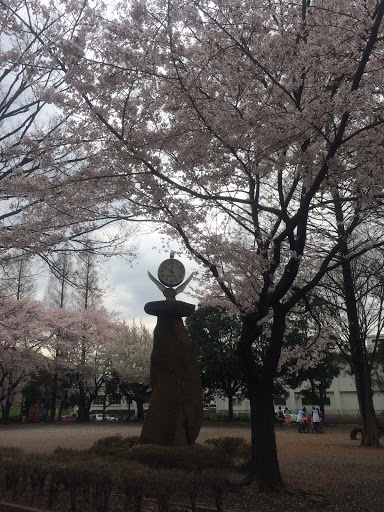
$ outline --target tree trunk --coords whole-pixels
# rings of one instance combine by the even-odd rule
[[[106,411],[107,407],[107,396],[105,392],[103,396],[102,412],[103,416],[103,420],[105,420]]]
[[[49,422],[53,423],[55,421],[56,413],[57,396],[58,384],[58,373],[54,372],[53,376],[52,387],[51,396],[50,413]]]
[[[78,385],[79,389],[79,404],[78,415],[77,420],[80,422],[87,422],[89,421],[89,417],[90,401],[87,401],[85,392],[80,382],[79,383]]]
[[[351,357],[355,379],[361,419],[363,431],[362,440],[362,445],[367,446],[380,446],[376,424],[376,416],[373,401],[373,395],[370,371],[364,345],[364,341],[361,337],[356,306],[355,296],[353,288],[351,271],[349,262],[343,265],[344,285],[346,300],[349,329],[349,342],[351,350]]]
[[[260,380],[258,384],[249,395],[251,411],[251,461],[248,470],[248,475],[249,483],[258,490],[263,491],[282,491],[284,487],[278,463],[274,423],[274,409],[272,392],[272,388],[271,384],[265,385]]]
[[[256,361],[252,345],[262,333],[262,329],[253,318],[243,317],[243,324],[242,335],[239,345],[239,356],[247,387],[247,391],[250,402],[251,412],[251,458],[249,466],[247,483],[257,491],[268,491],[281,492],[284,488],[278,462],[274,423],[273,384],[281,351],[285,326],[285,316],[276,314],[275,313],[271,336],[263,363]]]
[[[231,423],[233,420],[233,396],[232,394],[227,396],[228,402],[228,419]]]
[[[5,425],[9,423],[9,419],[10,411],[12,406],[12,402],[6,400],[5,405],[2,404],[1,406],[2,412],[2,419],[1,423]]]
[[[362,435],[362,445],[367,446],[380,446],[376,424],[376,416],[373,401],[373,395],[370,371],[364,345],[364,341],[361,337],[357,312],[355,295],[352,282],[352,272],[348,261],[343,267],[344,287],[346,300],[348,321],[349,325],[349,342],[351,350],[351,357],[359,405],[361,421],[363,430]]]
[[[322,414],[323,420],[325,419],[325,413],[326,395],[326,386],[322,384],[320,384],[319,387],[319,402],[320,410]]]
[[[137,408],[137,421],[144,421],[144,401],[136,397],[134,400],[135,400]]]
[[[19,423],[23,423],[24,409],[24,401],[25,399],[24,392],[22,392],[21,399],[20,410],[19,419]]]
[[[64,407],[64,403],[66,403],[68,399],[68,391],[66,390],[64,390],[64,396],[61,397],[58,414],[58,421],[61,421]]]
[[[351,351],[352,369],[354,373],[363,431],[362,440],[362,445],[367,446],[380,446],[376,424],[376,417],[373,402],[373,395],[370,371],[365,348],[365,340],[362,339],[360,329],[353,275],[350,261],[347,258],[342,264],[343,283],[348,322],[349,334],[349,343]],[[338,233],[342,242],[340,252],[343,257],[348,256],[348,245],[344,227],[344,218],[341,203],[335,200],[335,209],[336,219],[338,223]]]

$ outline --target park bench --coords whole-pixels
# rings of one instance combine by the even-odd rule
[[[336,418],[325,418],[324,421],[325,424],[330,425],[336,425],[338,423],[338,419]]]

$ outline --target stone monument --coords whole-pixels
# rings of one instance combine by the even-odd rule
[[[191,315],[194,311],[195,305],[176,300],[176,295],[182,291],[191,279],[192,275],[183,284],[174,290],[173,286],[179,285],[183,281],[185,274],[184,267],[181,262],[175,259],[171,252],[171,258],[161,263],[158,273],[159,281],[149,273],[149,277],[153,280],[163,293],[167,300],[151,302],[147,303],[144,308],[146,313],[157,316],[157,324],[154,331],[154,341],[151,359],[150,379],[152,390],[152,395],[141,433],[141,443],[148,443],[166,446],[182,446],[194,444],[201,428],[203,409],[203,400],[200,373],[196,357],[183,322],[182,318]]]

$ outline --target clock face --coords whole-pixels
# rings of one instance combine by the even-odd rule
[[[177,260],[172,258],[164,261],[160,264],[158,272],[158,277],[161,283],[167,286],[176,286],[182,282],[185,276],[185,270],[184,266],[181,262]]]

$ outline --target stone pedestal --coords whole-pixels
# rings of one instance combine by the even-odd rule
[[[154,333],[154,343],[151,358],[151,366],[150,375],[152,390],[152,396],[141,434],[141,443],[148,443],[166,446],[183,446],[193,444],[198,436],[201,427],[203,410],[203,402],[201,380],[196,357],[194,353],[183,322],[182,317],[191,315],[195,309],[194,305],[174,300],[159,301],[147,303],[144,308],[147,313],[158,317]]]

